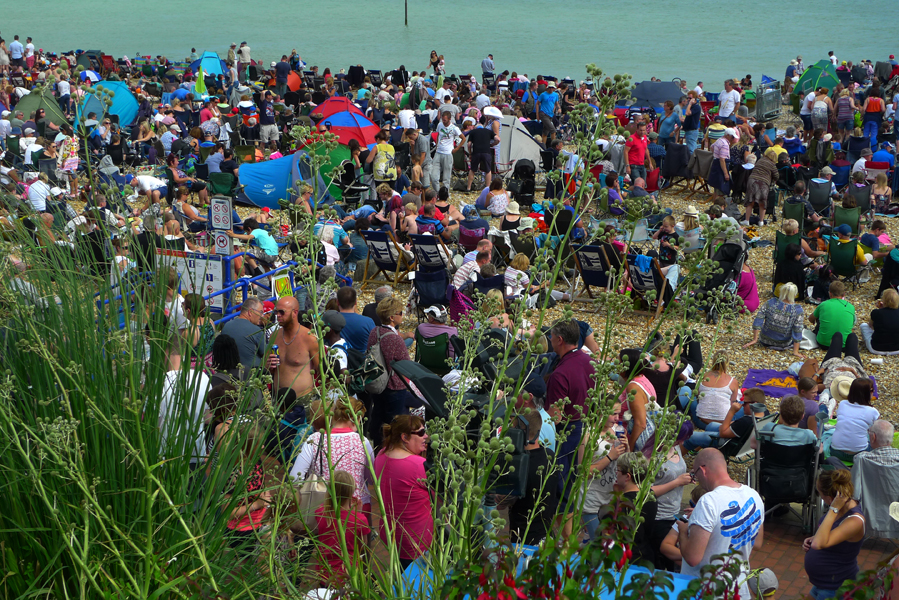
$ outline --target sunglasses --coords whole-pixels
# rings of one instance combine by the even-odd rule
[[[415,431],[410,432],[411,435],[414,435],[419,437],[423,437],[426,435],[426,431],[425,427]]]
[[[292,311],[284,310],[280,310],[280,309],[274,311],[276,315],[281,316],[288,314],[288,313]]]

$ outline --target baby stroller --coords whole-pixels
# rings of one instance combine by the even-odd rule
[[[709,259],[717,263],[721,273],[716,270],[697,293],[699,305],[704,307],[707,323],[712,324],[717,322],[722,309],[733,306],[736,300],[740,274],[747,255],[746,245],[742,240],[732,237],[723,242]],[[710,252],[714,245],[709,243]]]
[[[520,159],[515,164],[511,177],[506,186],[510,193],[512,198],[522,206],[530,206],[534,201],[536,181],[536,167],[532,161],[528,159]]]

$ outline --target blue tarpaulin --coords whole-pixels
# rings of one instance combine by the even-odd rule
[[[761,83],[763,85],[769,84],[771,83],[775,83],[777,80],[763,74],[762,76]]]

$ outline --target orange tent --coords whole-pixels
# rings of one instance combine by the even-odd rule
[[[302,79],[300,75],[295,71],[291,71],[288,76],[287,86],[289,90],[295,92],[299,90],[302,83]],[[268,84],[268,87],[275,87],[276,82],[274,78],[271,78]]]

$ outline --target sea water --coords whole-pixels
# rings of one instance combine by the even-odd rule
[[[200,54],[208,49],[225,56],[230,43],[248,42],[254,59],[268,63],[295,48],[308,64],[337,71],[352,64],[388,70],[403,64],[409,71],[427,68],[431,49],[445,56],[447,73],[480,75],[480,60],[492,52],[497,69],[584,79],[586,63],[595,63],[607,73],[630,73],[635,80],[683,78],[691,88],[701,79],[708,91],[720,91],[724,78],[741,78],[750,73],[756,83],[765,75],[782,80],[788,61],[800,53],[808,66],[834,52],[840,60],[883,60],[899,51],[895,25],[899,19],[899,0],[869,0],[842,4],[817,0],[751,0],[732,2],[716,0],[650,0],[639,2],[611,2],[603,0],[318,0],[288,0],[209,2],[110,0],[34,0],[27,2],[6,0],[0,33],[9,46],[14,34],[33,37],[36,47],[48,50],[97,49],[120,58],[125,54],[163,55],[172,60],[183,60],[194,46]],[[404,2],[408,3],[409,27],[404,26]]]

